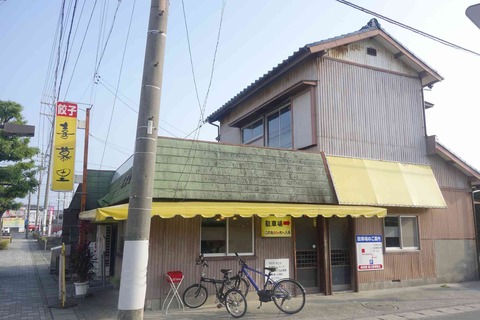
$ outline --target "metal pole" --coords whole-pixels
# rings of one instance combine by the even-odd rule
[[[37,230],[36,230],[38,222],[38,220],[40,212],[40,194],[41,190],[42,178],[43,174],[42,174],[44,163],[44,155],[42,152],[41,157],[41,164],[39,172],[39,176],[37,194],[37,207],[35,219],[35,226],[34,224],[35,230],[33,231],[37,231],[40,232],[40,228]]]
[[[82,186],[81,203],[80,208],[80,212],[86,211],[85,210],[87,195],[87,170],[88,154],[89,132],[89,125],[90,113],[91,107],[86,109],[86,118],[84,144],[84,152],[83,167]]]
[[[28,238],[28,233],[29,225],[30,215],[31,197],[31,193],[29,193],[28,197],[28,201],[26,217],[25,222],[25,238]]]
[[[152,0],[151,5],[148,30],[140,101],[136,135],[134,159],[131,184],[131,191],[126,229],[119,298],[118,305],[118,319],[143,319],[146,291],[148,255],[148,247],[151,219],[151,210],[153,191],[153,179],[155,171],[155,164],[161,91],[168,13],[168,0]]]
[[[53,142],[55,127],[55,119],[53,119],[52,124],[50,140],[50,152],[48,160],[47,171],[47,177],[45,190],[44,209],[44,221],[43,230],[43,234],[44,236],[47,230],[45,210],[46,211],[49,204],[48,197],[49,197],[51,169],[53,158]]]

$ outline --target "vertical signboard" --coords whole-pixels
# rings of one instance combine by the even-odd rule
[[[384,269],[383,254],[383,244],[381,235],[357,235],[356,238],[357,262],[357,271],[367,271],[382,270]]]
[[[74,182],[75,147],[76,139],[77,115],[78,108],[77,104],[66,102],[57,102],[56,109],[55,124],[54,137],[53,152],[52,191],[69,191],[73,190]]]
[[[262,237],[291,237],[291,216],[281,218],[275,217],[270,217],[262,218],[261,233]]]

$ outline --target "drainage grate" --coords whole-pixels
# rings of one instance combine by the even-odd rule
[[[367,303],[362,303],[362,306],[369,309],[373,310],[382,311],[394,311],[400,309],[395,305],[385,303],[381,303],[369,302]]]

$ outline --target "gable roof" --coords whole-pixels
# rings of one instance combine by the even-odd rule
[[[480,172],[472,166],[470,165],[438,141],[437,140],[435,135],[427,137],[427,154],[431,155],[436,154],[459,170],[468,177],[470,182],[472,186],[480,187]]]
[[[373,38],[393,53],[395,57],[416,71],[421,79],[423,86],[429,86],[444,79],[439,74],[390,35],[382,28],[376,19],[371,19],[367,24],[359,30],[354,32],[323,40],[307,44],[299,49],[268,72],[249,85],[209,116],[205,119],[210,123],[220,120],[230,110],[260,89],[293,67],[307,58],[314,55],[322,55],[326,50],[358,41],[369,38]]]

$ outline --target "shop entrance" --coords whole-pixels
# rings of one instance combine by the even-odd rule
[[[350,219],[348,218],[343,218],[333,217],[328,219],[329,225],[330,249],[332,280],[332,289],[334,292],[352,290],[352,272],[350,231],[349,225]]]
[[[302,218],[294,218],[295,236],[295,247],[296,269],[296,280],[302,284],[308,293],[315,293],[320,292],[319,279],[320,266],[319,259],[319,240],[317,222],[317,218],[302,217]]]

